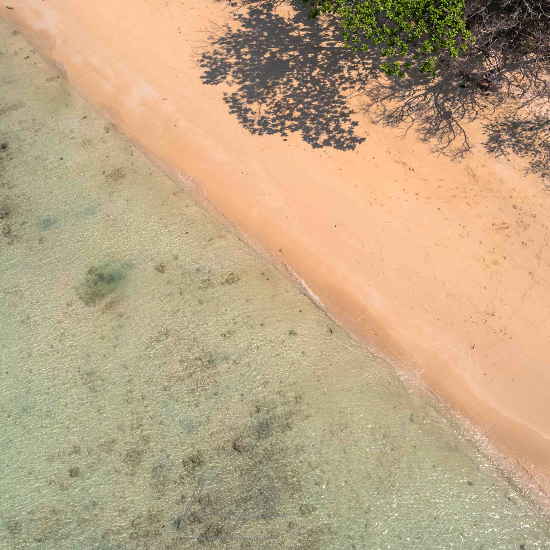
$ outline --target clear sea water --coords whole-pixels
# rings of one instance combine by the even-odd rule
[[[0,548],[19,549],[174,549],[178,548],[301,549],[517,549],[550,548],[550,526],[535,506],[461,432],[457,424],[415,388],[404,386],[390,365],[358,345],[307,298],[305,294],[166,177],[113,126],[101,119],[20,36],[0,23],[0,144],[0,250]]]

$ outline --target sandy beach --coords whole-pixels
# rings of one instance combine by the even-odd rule
[[[498,157],[486,148],[487,128],[479,121],[462,121],[470,149],[462,159],[434,152],[434,140],[417,125],[409,131],[373,122],[372,95],[345,94],[345,86],[361,82],[339,52],[303,38],[294,12],[286,6],[270,13],[232,9],[227,3],[205,0],[167,1],[159,5],[143,0],[99,0],[92,5],[84,0],[21,0],[2,14],[45,56],[59,67],[73,86],[180,183],[208,203],[251,243],[304,283],[328,313],[366,345],[389,359],[411,379],[417,378],[452,408],[464,415],[498,448],[530,474],[541,492],[550,495],[549,343],[550,267],[548,251],[548,191],[540,173],[528,173],[530,158],[508,152]]]

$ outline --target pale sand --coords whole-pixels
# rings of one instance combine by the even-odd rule
[[[181,178],[187,186],[194,180],[195,192],[204,192],[207,200],[257,246],[291,269],[320,300],[329,313],[370,347],[386,355],[407,372],[418,373],[431,390],[477,425],[495,445],[512,457],[550,494],[549,337],[550,266],[547,247],[549,194],[539,177],[524,175],[524,160],[492,157],[480,146],[482,135],[474,126],[468,129],[474,147],[466,161],[458,163],[430,152],[430,145],[417,140],[412,132],[403,140],[401,131],[371,124],[364,115],[357,114],[354,135],[367,138],[350,151],[311,147],[298,132],[290,132],[286,142],[280,134],[254,135],[241,125],[222,99],[228,85],[208,86],[200,81],[204,71],[196,62],[217,25],[234,19],[226,3],[201,0],[150,2],[146,0],[47,0],[18,0],[13,9],[1,11],[44,54],[55,62],[78,89],[148,153]]]

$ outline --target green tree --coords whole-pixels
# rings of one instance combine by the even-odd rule
[[[436,77],[436,59],[442,54],[446,53],[451,57],[458,57],[459,53],[466,51],[474,41],[464,19],[464,0],[303,0],[305,7],[309,8],[309,16],[313,18],[322,14],[336,17],[342,25],[342,33],[345,47],[356,51],[367,51],[372,47],[379,47],[383,57],[389,58],[379,66],[385,74],[404,77],[414,64],[423,73],[429,73]]]

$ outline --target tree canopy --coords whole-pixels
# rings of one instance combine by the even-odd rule
[[[391,63],[384,61],[381,66],[382,71],[390,75],[403,76],[416,64],[421,72],[430,73],[435,76],[437,55],[442,52],[447,52],[450,57],[457,57],[460,52],[465,52],[474,41],[471,31],[467,27],[464,17],[465,6],[463,0],[305,0],[305,4],[309,9],[309,17],[316,17],[321,14],[336,16],[342,24],[344,46],[356,52],[360,50],[367,51],[374,47],[379,47],[382,56],[388,58],[401,58]]]
[[[500,69],[503,65],[520,64],[520,69],[529,66],[529,71],[537,70],[550,59],[550,0],[302,0],[312,18],[322,14],[335,17],[341,23],[344,46],[356,52],[376,48],[384,59],[380,67],[385,74],[404,77],[413,66],[423,73],[437,74],[437,60],[443,56],[462,60],[480,58],[481,62]]]

